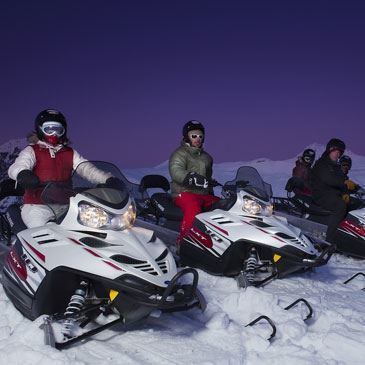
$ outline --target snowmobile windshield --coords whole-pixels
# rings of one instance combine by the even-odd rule
[[[54,182],[48,183],[42,194],[42,199],[46,204],[51,205],[57,204],[62,205],[69,204],[69,198],[79,193],[84,195],[103,205],[108,206],[114,209],[122,209],[127,203],[129,199],[129,191],[127,185],[123,182],[127,180],[116,166],[110,163],[98,161],[86,161],[78,165],[72,176],[72,180],[66,183]]]
[[[256,197],[260,199],[265,201],[269,201],[272,196],[272,190],[271,185],[263,181],[263,180],[258,172],[255,168],[247,166],[243,166],[238,169],[235,180],[230,181],[226,182],[223,187],[223,190],[227,191],[231,191],[235,193],[240,190],[243,190]]]

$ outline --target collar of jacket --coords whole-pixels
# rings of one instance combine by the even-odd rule
[[[192,155],[201,155],[202,151],[203,153],[203,149],[201,146],[201,148],[190,146],[190,144],[185,142],[186,141],[182,141],[180,146],[187,150],[186,151]]]
[[[338,161],[334,161],[330,158],[328,154],[323,154],[321,158],[322,159],[323,159],[328,163],[334,165],[339,165]]]

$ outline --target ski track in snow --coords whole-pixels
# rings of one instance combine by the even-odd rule
[[[199,287],[209,305],[203,314],[197,308],[187,312],[163,315],[159,318],[151,317],[145,322],[134,326],[132,330],[124,332],[117,326],[95,336],[90,340],[60,352],[44,345],[43,331],[39,327],[42,317],[33,322],[24,318],[11,304],[1,286],[0,291],[0,365],[36,365],[87,364],[93,365],[128,364],[205,364],[248,364],[289,365],[325,364],[332,365],[365,363],[365,292],[361,289],[365,287],[365,277],[359,277],[347,285],[342,284],[346,279],[365,268],[365,261],[334,255],[326,266],[318,268],[311,272],[296,274],[284,279],[274,281],[262,288],[238,289],[234,279],[212,276],[199,270]],[[282,195],[285,183],[291,172],[295,159],[284,161],[274,161],[260,159],[246,164],[257,168],[266,181],[274,182],[273,189],[275,194]],[[215,175],[221,182],[234,178],[236,169],[246,163],[227,163],[215,165]],[[252,327],[244,326],[260,315],[266,315],[274,320],[278,332],[272,342],[266,341],[272,330],[264,321]],[[126,171],[127,176],[137,182],[145,173],[159,173],[167,175],[167,165],[163,164],[153,169],[143,169]],[[302,320],[307,314],[306,306],[299,304],[287,312],[283,308],[302,296],[313,306],[314,317],[306,322]],[[358,166],[365,166],[365,157],[355,156],[353,176],[355,181],[365,181],[365,170]]]

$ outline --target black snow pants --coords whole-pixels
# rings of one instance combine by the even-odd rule
[[[334,240],[337,227],[339,224],[345,217],[347,213],[347,206],[344,200],[340,196],[330,195],[326,195],[316,200],[316,203],[325,209],[331,211],[332,213],[329,218],[326,235],[326,240],[329,242],[333,242]]]

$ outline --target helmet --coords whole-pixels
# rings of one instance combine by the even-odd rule
[[[67,141],[67,124],[65,116],[59,111],[52,109],[46,109],[38,114],[35,120],[35,130],[39,139],[47,142],[54,145]],[[46,122],[47,126],[44,125]]]
[[[336,138],[332,138],[327,144],[326,149],[326,153],[328,154],[333,151],[335,150],[339,150],[341,152],[341,156],[343,154],[346,148],[346,147],[345,143],[341,140]]]
[[[302,158],[307,164],[312,165],[315,159],[315,151],[312,149],[305,149],[302,155]]]
[[[352,166],[352,159],[347,155],[343,155],[339,160],[340,165],[348,165],[349,169],[350,170]]]
[[[199,121],[195,120],[190,120],[183,126],[182,135],[183,133],[183,138],[185,142],[190,143],[190,141],[188,135],[189,131],[195,130],[199,130],[202,131],[203,134],[205,134],[205,129],[204,127]]]

